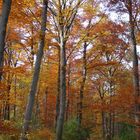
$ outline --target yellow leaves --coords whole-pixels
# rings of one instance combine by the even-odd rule
[[[16,96],[19,96],[19,93],[12,92],[9,94],[9,98],[8,102],[10,105],[14,105],[22,107],[22,101],[16,98]],[[20,94],[21,94],[21,93],[20,92]]]
[[[35,1],[36,0],[23,0],[24,4],[25,4],[31,7],[34,7]]]
[[[0,134],[9,134],[7,135],[13,134],[17,134],[18,132],[18,130],[14,128],[14,122],[6,120],[2,122],[0,120]]]
[[[4,82],[0,82],[0,91],[1,95],[0,93],[0,99],[4,98],[3,97],[3,94],[2,93],[7,90],[7,86]]]
[[[8,72],[12,74],[20,75],[24,75],[28,74],[26,75],[30,74],[27,72],[26,74],[26,65],[25,67],[24,65],[19,67],[13,68],[5,66],[3,70],[5,72],[3,73],[8,73]]]
[[[113,65],[111,66],[118,64],[118,62],[114,61],[109,61],[111,62],[106,62],[94,63],[91,67],[91,63],[90,66],[89,65],[88,69],[93,68],[105,66],[109,66]]]
[[[22,48],[24,47],[20,44],[18,43],[14,43],[14,41],[11,46],[12,50],[13,49],[18,53],[22,52],[21,51],[21,47]]]
[[[45,139],[50,140],[54,140],[55,139],[54,134],[55,133],[52,133],[49,129],[46,128],[39,130],[36,132],[32,132],[30,135],[29,133],[31,140],[35,138]]]
[[[140,43],[140,31],[139,31],[137,37],[137,41],[139,45]]]
[[[97,11],[96,10],[97,6],[95,9],[92,4],[89,5],[88,3],[85,7],[85,4],[83,8],[84,8],[85,15],[84,15],[86,19],[92,19],[93,17],[93,15],[94,17]]]
[[[19,33],[18,33],[13,29],[9,28],[8,31],[7,37],[7,41],[10,41],[11,43],[11,44],[15,42],[19,42],[20,41],[20,37]]]

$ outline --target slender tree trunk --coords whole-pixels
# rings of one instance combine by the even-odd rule
[[[34,37],[33,39],[34,31],[33,24],[32,22],[31,31],[32,36],[31,41],[31,67],[33,71],[34,63]]]
[[[40,87],[38,84],[38,89],[36,95],[35,102],[35,106],[34,104],[35,108],[35,109],[33,113],[34,113],[34,127],[37,128],[39,127],[39,116],[40,110],[39,99]]]
[[[112,138],[112,113],[110,111],[109,116],[109,134],[111,140]]]
[[[17,76],[15,74],[14,81],[14,93],[15,103],[16,103],[17,93]],[[16,104],[14,106],[14,118],[16,121]]]
[[[21,136],[20,140],[27,140],[27,139],[26,135],[29,130],[29,126],[31,118],[33,108],[35,97],[36,92],[37,90],[37,86],[39,78],[40,68],[43,55],[43,52],[45,44],[45,34],[46,28],[47,12],[48,4],[48,0],[43,0],[42,17],[41,29],[41,33],[39,47],[35,64],[35,68],[32,81],[31,88],[30,90],[28,103],[26,109],[24,121],[23,127],[22,138]]]
[[[48,111],[47,107],[48,97],[48,88],[46,86],[45,95],[44,101],[45,109],[44,113],[45,123],[46,128],[48,126],[47,123],[47,119]]]
[[[139,73],[138,62],[137,49],[137,45],[135,33],[135,22],[133,18],[132,0],[130,0],[128,1],[129,5],[129,10],[128,8],[129,13],[129,17],[130,29],[131,43],[133,50],[133,80],[134,88],[135,104],[135,117],[136,127],[139,131],[140,129],[140,102],[139,104],[138,100],[140,97],[139,81]],[[140,134],[138,130],[137,135],[137,140],[140,140]]]
[[[106,125],[106,113],[103,109],[101,113],[102,117],[102,134],[103,140],[105,140],[106,132],[107,134]],[[104,106],[104,98],[103,100],[104,97],[105,96],[101,97],[102,102],[102,106]]]
[[[57,120],[58,120],[60,105],[59,107],[60,103],[60,48],[58,48],[58,60],[59,58],[58,63],[58,71],[57,84],[57,91],[56,104],[56,111],[55,124],[55,128],[57,128]]]
[[[64,31],[61,31],[60,36],[60,110],[57,123],[56,132],[56,140],[62,140],[63,125],[64,123],[65,112],[66,96],[66,58],[65,45],[66,43],[62,32]]]
[[[69,34],[74,20],[77,13],[78,6],[80,5],[81,1],[81,0],[78,1],[76,7],[71,9],[72,13],[70,12],[71,13],[67,16],[66,16],[64,11],[70,9],[70,7],[67,7],[67,1],[64,0],[64,1],[59,0],[57,6],[59,7],[58,10],[58,17],[56,18],[58,25],[59,33],[58,31],[59,37],[60,55],[60,106],[58,119],[57,123],[56,132],[56,140],[62,140],[63,127],[64,123],[65,112],[66,104],[66,50],[66,43],[70,34]],[[71,1],[71,6],[73,2],[74,1]]]
[[[115,133],[115,113],[113,111],[112,116],[112,139],[114,137]]]
[[[12,0],[3,0],[2,11],[2,13],[0,19],[0,82],[2,78],[3,65],[4,57],[5,40],[6,32],[6,31],[8,20],[9,15],[10,13],[12,2]]]
[[[69,62],[68,73],[67,86],[67,98],[66,111],[66,121],[68,121],[70,113],[69,111],[70,103],[70,80],[71,68],[71,64]]]
[[[105,139],[105,133],[106,135],[105,130],[105,114],[103,110],[101,114],[102,116],[102,133],[103,137],[102,135],[103,139]]]
[[[87,62],[87,53],[86,55],[87,51],[87,44],[85,41],[84,45],[83,56],[83,64],[82,77],[82,81],[80,89],[80,102],[78,103],[79,105],[78,109],[79,107],[78,112],[78,120],[79,128],[81,126],[83,115],[82,111],[83,107],[83,97],[85,85],[87,73],[87,66],[86,68]]]
[[[17,93],[17,77],[15,73],[14,78],[14,93],[15,103],[16,103]],[[14,106],[14,118],[16,121],[16,104]],[[16,68],[18,60],[16,60],[16,62],[14,64],[14,68]]]
[[[10,99],[10,95],[11,85],[10,84],[8,85],[7,98],[5,110],[6,111],[5,114],[6,112],[5,119],[6,120],[10,120],[10,102],[9,104]],[[9,76],[8,75],[8,77],[9,77]]]
[[[12,80],[12,76],[10,72],[8,72],[6,73],[7,77],[7,91],[6,95],[7,93],[6,100],[5,113],[6,113],[5,116],[4,120],[5,119],[6,120],[10,120],[10,93]],[[10,68],[12,59],[12,52],[10,48],[7,49],[7,55],[8,53],[7,57],[8,57],[5,62],[6,63],[6,67],[7,65],[9,69]]]

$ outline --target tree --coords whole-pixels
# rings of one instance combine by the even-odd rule
[[[57,122],[56,133],[56,140],[62,140],[63,127],[64,121],[65,112],[66,100],[66,44],[69,37],[72,26],[77,13],[77,11],[82,2],[82,0],[77,0],[76,2],[67,0],[63,1],[64,0],[60,0],[57,2],[52,2],[53,6],[54,7],[50,9],[52,13],[55,20],[57,30],[58,34],[58,41],[60,48],[60,109],[58,118]],[[56,11],[58,12],[55,12]]]
[[[135,17],[134,18],[133,7],[134,9],[133,5],[133,1],[132,0],[128,0],[128,3],[125,4],[128,11],[129,16],[129,20],[130,34],[130,38],[133,51],[132,50],[133,64],[133,80],[134,78],[133,82],[134,88],[135,106],[135,119],[137,130],[136,129],[137,133],[137,140],[140,140],[140,131],[139,133],[140,129],[140,104],[138,100],[139,98],[140,100],[140,95],[139,80],[139,70],[138,63],[137,48],[136,33],[135,35],[136,28],[136,24],[138,24],[134,21],[137,20],[137,14],[138,14],[137,12]],[[136,3],[139,5],[140,5],[140,3]],[[140,8],[139,6],[135,8]]]
[[[139,73],[138,62],[137,47],[136,30],[140,29],[137,21],[138,21],[139,14],[140,4],[139,0],[134,0],[136,1],[130,0],[123,1],[121,0],[110,0],[110,3],[117,6],[115,10],[122,13],[122,12],[128,14],[129,18],[128,20],[129,26],[129,41],[132,48],[133,70],[133,83],[134,89],[135,105],[135,121],[137,129],[137,131],[139,131],[140,129],[140,105],[138,100],[140,97],[139,80]],[[137,140],[140,140],[140,136],[139,132],[137,132]]]
[[[26,140],[27,138],[27,134],[29,129],[29,125],[31,118],[35,97],[35,93],[36,95],[37,88],[39,77],[41,63],[43,55],[43,50],[45,46],[45,34],[46,28],[47,12],[48,4],[48,0],[43,0],[42,15],[41,31],[40,36],[39,48],[35,64],[35,68],[32,81],[31,88],[30,90],[28,103],[26,109],[24,121],[23,128],[22,137],[21,135],[21,140]]]
[[[105,140],[122,139],[124,132],[127,137],[131,135],[130,139],[136,139],[134,131],[135,130],[134,111],[134,96],[133,79],[132,52],[133,44],[136,45],[139,43],[139,8],[139,1],[132,1],[131,30],[129,21],[130,17],[123,20],[116,16],[112,19],[110,15],[114,9],[116,14],[125,13],[128,17],[131,9],[128,4],[129,0],[50,0],[32,0],[29,4],[29,0],[14,0],[10,14],[6,31],[4,54],[2,73],[2,79],[0,82],[0,132],[4,135],[0,135],[0,139],[15,139],[15,137],[21,137],[16,139],[54,139],[58,140],[67,139],[87,139],[90,133],[90,139],[103,139]],[[111,1],[112,2],[109,8],[105,4]],[[2,0],[0,3],[0,13],[2,10]],[[134,35],[134,41],[130,38]],[[135,102],[139,104],[139,98]],[[24,124],[20,123],[24,120]],[[44,35],[46,31],[47,36]],[[22,130],[22,137],[20,134]],[[46,24],[47,19],[47,28]]]
[[[2,11],[2,13],[0,19],[0,70],[1,68],[0,73],[0,81],[2,78],[3,65],[4,57],[5,42],[6,32],[8,20],[10,13],[12,2],[12,0],[3,0]]]

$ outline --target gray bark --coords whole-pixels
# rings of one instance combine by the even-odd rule
[[[129,8],[128,6],[129,15],[130,31],[131,43],[133,50],[132,54],[133,56],[133,80],[134,88],[135,104],[135,120],[137,129],[140,129],[140,105],[137,100],[137,98],[138,100],[140,96],[139,81],[139,73],[138,62],[137,49],[136,45],[137,46],[136,38],[135,33],[135,22],[133,18],[132,0],[129,0],[128,2]],[[140,140],[140,135],[138,130],[137,135],[137,140]]]
[[[66,98],[66,58],[65,45],[66,41],[65,43],[62,33],[60,36],[60,110],[57,123],[56,132],[56,140],[62,140],[63,125],[64,123],[65,110]]]
[[[60,105],[59,107],[60,101],[60,48],[58,48],[58,60],[59,58],[58,63],[58,74],[57,81],[58,79],[57,84],[57,93],[56,106],[56,117],[55,120],[56,118],[55,123],[55,128],[57,128],[57,120],[58,120]]]
[[[67,1],[60,1],[58,2],[60,7],[58,11],[59,12],[58,15],[60,17],[57,17],[58,29],[59,37],[60,55],[60,105],[59,114],[57,122],[56,133],[56,140],[62,140],[63,129],[65,113],[66,103],[66,50],[66,43],[68,39],[71,28],[78,10],[79,6],[82,1],[80,0],[78,0],[76,5],[72,10],[69,15],[70,16],[66,16],[64,12],[67,8]],[[74,1],[73,1],[71,5],[72,5]]]
[[[33,107],[35,99],[35,95],[37,90],[37,88],[39,77],[41,63],[43,55],[43,52],[45,44],[45,34],[46,28],[47,12],[48,4],[48,0],[43,0],[42,16],[41,31],[40,39],[39,48],[37,55],[36,61],[35,64],[35,68],[32,81],[31,88],[29,95],[29,98],[28,103],[26,109],[25,117],[24,119],[23,130],[22,135],[20,139],[21,140],[27,140],[26,134],[27,134],[29,130],[29,126],[31,118]]]
[[[106,125],[105,112],[103,111],[101,112],[102,116],[102,127],[103,139],[105,139],[106,131]]]
[[[2,78],[3,65],[4,57],[4,53],[5,43],[6,31],[8,20],[9,15],[11,10],[12,0],[3,0],[2,11],[2,13],[0,19],[0,82]]]
[[[67,97],[66,110],[66,121],[68,121],[70,114],[69,110],[70,104],[70,88],[71,84],[70,86],[71,74],[71,63],[69,62],[68,70],[68,74],[67,85]]]
[[[82,76],[82,80],[80,90],[80,102],[77,104],[79,104],[78,107],[79,105],[78,110],[78,120],[79,128],[81,126],[83,115],[82,111],[83,107],[83,97],[85,85],[87,74],[87,44],[85,41],[84,45],[83,56],[83,69],[82,73],[83,71]]]

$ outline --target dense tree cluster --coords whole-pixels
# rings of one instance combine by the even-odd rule
[[[0,139],[7,140],[13,139],[28,140],[107,140],[140,140],[140,99],[139,76],[139,55],[138,55],[140,39],[140,0],[46,0],[2,0],[0,3]]]

